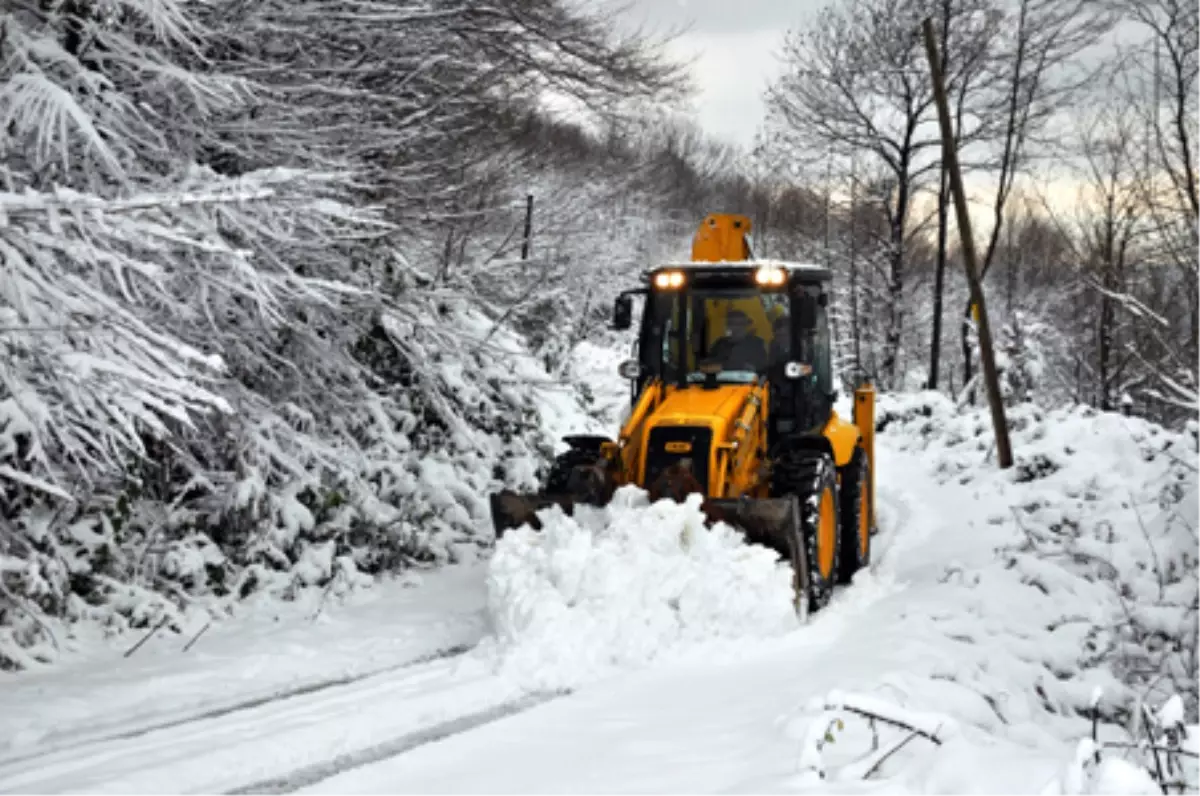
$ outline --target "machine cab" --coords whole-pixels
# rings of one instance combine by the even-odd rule
[[[750,384],[764,379],[770,384],[773,425],[779,433],[818,426],[828,414],[833,398],[827,293],[830,277],[828,270],[815,266],[769,261],[667,264],[645,273],[645,288],[622,294],[614,310],[614,328],[632,327],[632,295],[645,294],[635,359],[623,366],[622,375],[634,380],[634,399],[653,378],[678,388],[715,389],[723,385]]]

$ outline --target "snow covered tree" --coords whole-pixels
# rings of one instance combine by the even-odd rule
[[[517,167],[537,156],[522,136],[549,91],[570,96],[600,114],[618,114],[641,98],[664,99],[680,89],[679,72],[640,37],[619,39],[604,16],[553,0],[491,4],[402,2],[344,3],[19,2],[8,9],[0,36],[0,111],[8,132],[0,147],[0,376],[0,667],[45,656],[46,617],[103,616],[117,628],[170,616],[193,595],[239,596],[274,582],[287,589],[459,554],[476,542],[483,499],[495,481],[527,486],[546,451],[527,370],[509,333],[480,327],[480,300],[468,278],[508,233],[493,217],[526,190]],[[431,475],[440,466],[459,483]]]
[[[785,73],[768,91],[768,126],[771,131],[770,145],[778,150],[780,161],[810,162],[855,156],[868,160],[867,169],[879,168],[878,182],[888,223],[887,298],[877,322],[885,328],[879,377],[886,386],[894,383],[900,372],[901,343],[905,334],[905,293],[909,273],[907,252],[927,224],[915,211],[917,198],[937,169],[937,152],[941,143],[934,126],[933,95],[919,33],[920,20],[930,15],[942,20],[943,33],[956,41],[947,71],[952,88],[965,96],[978,78],[991,39],[996,35],[991,6],[977,2],[936,3],[931,0],[859,0],[825,10],[809,27],[789,32],[784,44]],[[981,134],[987,114],[959,113],[962,139],[970,142]]]
[[[6,349],[4,389],[10,422],[31,436],[23,462],[8,465],[45,488],[68,473],[77,478],[122,470],[127,456],[143,454],[142,434],[165,435],[167,421],[188,424],[194,412],[231,409],[217,385],[228,373],[226,342],[244,340],[244,328],[278,329],[292,322],[301,306],[327,304],[336,291],[304,276],[300,252],[314,258],[371,222],[369,216],[330,201],[339,178],[271,167],[227,178],[191,159],[214,112],[251,101],[254,86],[239,78],[180,69],[172,53],[200,47],[202,34],[179,3],[64,5],[46,14],[32,3],[17,6],[0,41],[0,102],[9,132],[3,155],[0,237],[6,271],[0,299]],[[258,350],[256,365],[270,356]]]

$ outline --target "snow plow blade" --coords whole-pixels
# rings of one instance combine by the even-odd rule
[[[499,540],[506,531],[528,524],[533,530],[541,530],[542,526],[536,512],[554,505],[560,506],[567,515],[573,514],[574,506],[578,501],[570,495],[522,495],[508,490],[490,495],[490,505],[495,538]]]
[[[705,502],[705,509],[710,520],[722,521],[742,532],[748,544],[756,544],[772,550],[791,566],[793,574],[794,606],[802,622],[807,620],[810,578],[808,545],[804,541],[801,525],[801,509],[799,499],[794,496],[780,498],[758,499],[712,499]]]
[[[800,517],[798,500],[794,497],[767,499],[708,499],[704,505],[709,519],[725,522],[743,533],[748,543],[761,545],[775,551],[785,560],[795,564],[805,551],[800,543]]]

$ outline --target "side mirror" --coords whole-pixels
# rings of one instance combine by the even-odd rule
[[[616,300],[614,306],[613,319],[611,328],[615,331],[624,331],[630,329],[632,325],[632,315],[633,309],[632,296],[628,295],[620,295]]]
[[[631,380],[636,379],[641,375],[641,367],[639,362],[633,359],[629,359],[622,362],[618,367],[618,372],[621,377]]]
[[[801,331],[811,331],[817,328],[819,299],[806,293],[797,298],[795,312],[796,316],[796,320]]]

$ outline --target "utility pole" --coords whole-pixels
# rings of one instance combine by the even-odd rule
[[[977,321],[982,365],[996,441],[998,462],[1002,470],[1011,467],[1013,462],[1010,440],[1000,390],[983,290],[979,278],[969,213],[953,135],[953,130],[932,18],[926,18],[922,26],[939,118],[943,148],[943,161],[946,165],[954,200],[965,270],[973,301],[978,313]]]
[[[831,268],[830,238],[831,190],[833,150],[832,144],[830,144],[828,153],[825,180],[824,213],[824,264],[827,268]]]
[[[530,254],[532,230],[533,206],[534,198],[532,194],[528,194],[526,198],[526,209],[522,247],[521,260],[528,260]]]
[[[851,288],[851,320],[854,349],[854,362],[856,379],[861,380],[863,375],[859,310],[858,266],[857,261],[857,188],[856,157],[852,152],[850,166],[850,224],[849,257]]]

